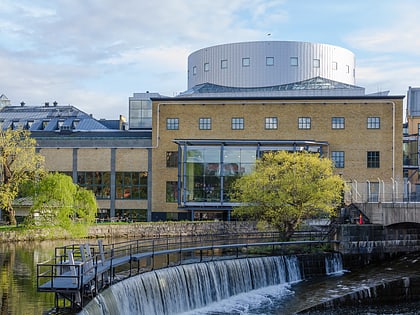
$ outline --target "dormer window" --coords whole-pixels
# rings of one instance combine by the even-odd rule
[[[72,125],[73,129],[77,129],[78,125],[80,121],[78,120],[73,120],[73,121]]]

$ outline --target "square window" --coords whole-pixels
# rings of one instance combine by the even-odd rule
[[[367,154],[367,168],[379,168],[380,166],[380,152],[378,151],[368,151]]]
[[[248,57],[244,58],[242,58],[242,66],[245,67],[249,67],[250,65],[250,58]]]
[[[344,151],[332,151],[331,154],[331,158],[336,168],[344,168]]]
[[[211,118],[199,118],[199,129],[202,130],[211,130]]]
[[[380,127],[380,117],[368,117],[367,122],[367,128],[370,129],[379,129]]]
[[[227,61],[228,60],[221,60],[221,69],[227,69],[228,66]]]
[[[298,120],[298,129],[311,129],[311,118],[309,117],[299,117]]]
[[[333,70],[338,70],[338,63],[335,61],[333,61],[332,66]]]
[[[293,66],[298,66],[298,57],[290,57],[290,65]]]
[[[273,129],[277,129],[278,127],[278,118],[276,117],[266,117],[265,120],[265,129],[271,130]]]
[[[315,68],[319,68],[320,66],[320,59],[314,59],[313,62],[313,67]]]
[[[273,66],[274,64],[274,57],[266,57],[266,66]]]
[[[208,72],[209,70],[209,63],[204,63],[204,72]]]
[[[344,129],[345,125],[345,121],[344,117],[332,117],[331,123],[332,125],[332,129]]]
[[[170,168],[177,167],[178,167],[178,152],[176,151],[169,151],[167,152],[166,153],[166,167],[172,167]]]
[[[232,126],[232,130],[243,130],[244,128],[244,118],[240,117],[234,117],[231,122]]]
[[[195,66],[194,65],[192,69],[193,75],[196,75],[197,73],[197,67]]]
[[[169,130],[178,130],[179,128],[179,119],[177,118],[167,118],[166,121],[166,129]]]

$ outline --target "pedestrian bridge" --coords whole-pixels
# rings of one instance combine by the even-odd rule
[[[406,223],[415,224],[420,224],[420,203],[416,202],[371,202],[365,203],[353,204],[362,212],[363,216],[367,218],[369,223],[382,225],[387,226]]]

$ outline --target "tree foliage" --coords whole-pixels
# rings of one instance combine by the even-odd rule
[[[9,129],[4,131],[0,129],[0,207],[5,211],[6,219],[11,224],[16,224],[15,212],[12,205],[13,200],[19,195],[19,187],[24,183],[39,178],[44,173],[44,159],[42,155],[36,152],[36,140],[30,137],[30,132],[22,129],[15,130]]]
[[[71,177],[60,173],[49,173],[38,182],[34,190],[33,201],[33,205],[31,209],[31,220],[30,224],[34,224],[46,226],[60,227],[69,231],[74,235],[82,236],[87,231],[87,227],[94,222],[97,211],[97,206],[95,197],[92,191],[87,190],[74,184]]]
[[[240,202],[240,206],[234,207],[233,215],[264,221],[278,229],[284,240],[288,240],[303,220],[313,217],[322,213],[334,214],[335,210],[341,202],[344,188],[344,182],[341,177],[333,173],[334,168],[331,159],[321,158],[317,155],[305,152],[290,153],[285,151],[265,153],[262,159],[257,160],[255,168],[252,172],[236,180],[233,186],[232,201]]]

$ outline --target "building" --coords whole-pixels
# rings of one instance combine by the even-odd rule
[[[5,97],[1,97],[0,119],[4,128],[27,127],[37,140],[40,154],[44,154],[48,170],[69,173],[75,182],[94,191],[100,208],[100,218],[127,220],[229,219],[233,204],[229,201],[229,188],[234,179],[252,170],[255,161],[266,150],[310,151],[332,159],[335,163],[336,170],[349,184],[350,188],[346,195],[346,202],[375,202],[403,200],[408,182],[408,171],[403,166],[403,96],[389,96],[387,91],[366,96],[364,88],[356,86],[355,55],[346,49],[332,45],[297,42],[272,42],[265,41],[221,45],[201,49],[191,54],[188,60],[188,90],[175,97],[168,97],[155,93],[135,93],[129,99],[129,129],[124,118],[114,121],[97,120],[71,106],[50,105],[38,106],[11,106]],[[404,149],[409,141],[404,137]]]
[[[23,102],[17,106],[8,105],[1,108],[0,113],[0,120],[3,129],[10,129],[23,128],[28,129],[37,141],[37,149],[45,158],[45,163],[47,170],[61,172],[71,176],[74,182],[94,192],[97,199],[99,210],[98,218],[108,219],[144,221],[151,219],[148,191],[150,184],[150,167],[149,163],[151,154],[151,132],[143,130],[126,130],[124,117],[114,121],[96,120],[91,116],[70,105],[60,105],[55,102],[51,106],[48,102],[40,106],[27,106]]]
[[[403,188],[402,149],[402,128],[403,96],[363,96],[353,97],[238,98],[213,97],[209,98],[190,97],[164,98],[153,98],[153,117],[152,208],[156,213],[167,211],[170,218],[180,213],[195,219],[208,218],[228,219],[233,204],[229,200],[229,186],[235,178],[251,171],[256,159],[265,151],[278,150],[298,151],[305,150],[318,153],[333,160],[337,171],[349,184],[348,201],[387,201],[396,196],[392,185]]]
[[[404,167],[404,171],[407,184],[407,198],[411,201],[420,201],[420,195],[419,158],[420,147],[419,146],[420,124],[420,88],[409,87],[407,94],[407,111],[406,113],[407,121],[404,126]]]

